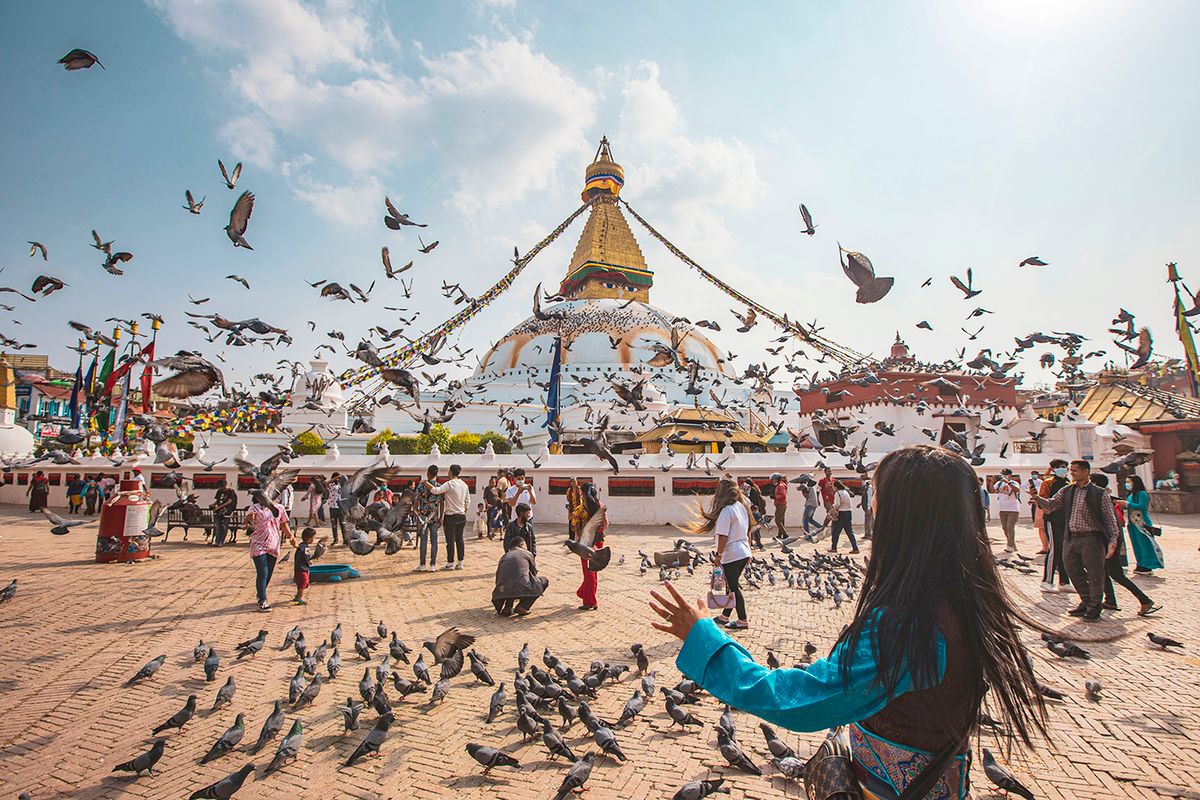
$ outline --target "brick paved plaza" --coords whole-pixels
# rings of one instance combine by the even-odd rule
[[[673,529],[614,529],[608,542],[626,561],[602,573],[599,612],[576,612],[579,562],[554,544],[549,526],[539,531],[540,569],[552,579],[549,592],[526,620],[497,618],[488,603],[499,543],[469,540],[467,566],[461,573],[413,574],[414,551],[357,558],[340,548],[324,560],[349,561],[364,573],[358,580],[313,586],[308,607],[291,607],[290,565],[283,565],[271,589],[275,610],[267,615],[254,610],[251,564],[244,544],[219,550],[175,540],[157,547],[160,559],[135,565],[94,565],[94,527],[80,527],[66,537],[52,537],[42,521],[9,506],[0,513],[0,585],[19,578],[16,598],[0,607],[0,796],[181,798],[242,766],[274,699],[285,696],[298,659],[278,650],[284,631],[299,623],[313,647],[341,622],[343,671],[300,716],[304,724],[304,746],[297,762],[263,777],[279,739],[252,758],[259,768],[237,797],[267,798],[552,797],[566,771],[561,759],[552,763],[539,739],[522,746],[513,722],[511,678],[517,650],[527,641],[537,664],[546,645],[581,673],[594,658],[630,663],[629,643],[644,642],[661,686],[675,683],[674,642],[650,628],[645,596],[657,575],[639,576],[637,550],[664,549]],[[1136,619],[1128,595],[1115,621],[1087,627],[1091,631],[1132,633],[1114,644],[1087,644],[1091,662],[1061,661],[1030,636],[1031,651],[1041,680],[1067,694],[1052,710],[1053,743],[1008,762],[1039,798],[1200,797],[1200,663],[1193,646],[1200,642],[1194,587],[1200,574],[1200,517],[1164,517],[1165,577],[1138,580],[1167,609],[1151,623]],[[509,706],[493,725],[483,723],[491,691],[463,670],[442,706],[397,702],[396,721],[379,757],[341,768],[376,717],[366,708],[362,730],[344,737],[336,706],[357,693],[363,663],[353,650],[354,630],[372,636],[380,618],[412,648],[452,624],[475,636],[495,678],[509,681]],[[707,699],[695,709],[705,728],[671,731],[659,697],[616,736],[629,761],[598,759],[586,795],[592,798],[669,798],[686,780],[724,775],[733,798],[803,797],[803,788],[770,770],[755,721],[738,715],[739,740],[767,772],[760,778],[728,770],[714,744],[719,707]],[[789,664],[809,639],[826,651],[851,609],[816,603],[781,584],[750,592],[752,630],[739,638],[761,659],[770,646]],[[136,778],[109,774],[114,766],[149,748],[150,730],[180,708],[190,693],[198,694],[198,714],[183,732],[170,732],[155,775]],[[1073,598],[1038,593],[1037,577],[1005,571],[1005,576],[1043,621],[1059,620]],[[521,770],[498,769],[488,778],[463,750],[469,740],[503,748],[522,760]],[[246,737],[235,752],[202,767],[199,760],[240,711],[246,714]],[[605,686],[593,708],[606,718],[616,717],[638,683],[627,674],[621,683]],[[199,639],[215,643],[222,660],[217,680],[208,684],[191,651]],[[235,663],[233,643],[253,637],[261,626],[270,632],[266,650]],[[168,658],[156,677],[128,689],[122,685],[141,665],[160,653]],[[1145,630],[1168,634],[1189,643],[1183,654],[1148,647]],[[231,706],[209,714],[218,687],[232,674],[238,687]],[[577,752],[597,749],[578,722],[564,737]],[[1106,687],[1100,703],[1088,702],[1082,684],[1091,677]],[[820,737],[780,732],[801,754]],[[990,788],[977,765],[973,775],[976,797],[989,797]],[[1037,550],[1032,530],[1021,530],[1023,551]],[[704,580],[684,577],[679,583],[698,595]],[[982,743],[1002,752],[1005,744],[986,734]]]

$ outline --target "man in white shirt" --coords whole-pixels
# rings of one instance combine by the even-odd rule
[[[1011,553],[1016,552],[1015,535],[1015,527],[1020,511],[1020,483],[1013,476],[1011,469],[1004,468],[993,486],[993,491],[1002,529],[1006,539],[1006,552]]]
[[[464,530],[466,522],[466,512],[469,499],[469,486],[459,478],[461,470],[460,465],[452,464],[449,469],[450,478],[439,486],[430,482],[430,492],[434,495],[441,495],[443,499],[443,532],[446,544],[446,563],[443,570],[462,569],[464,554]]]
[[[291,520],[294,497],[294,492],[293,487],[289,484],[282,489],[277,502],[286,509],[289,523]]]
[[[532,511],[536,505],[537,499],[531,483],[527,482],[524,469],[516,468],[513,474],[515,483],[507,489],[504,496],[506,504],[513,509],[520,504],[528,505],[531,510],[530,518],[532,519]]]
[[[833,481],[834,497],[829,513],[834,520],[831,532],[832,538],[830,552],[837,552],[837,546],[840,533],[844,531],[849,539],[852,548],[851,553],[858,553],[859,551],[852,526],[852,502],[849,492],[840,480]]]

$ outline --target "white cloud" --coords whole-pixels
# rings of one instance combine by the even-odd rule
[[[472,47],[422,61],[429,74],[421,81],[438,124],[434,139],[458,188],[451,203],[468,214],[505,204],[529,190],[547,188],[563,158],[588,149],[587,131],[595,121],[596,96],[526,42],[510,39],[499,41],[480,39]]]
[[[354,228],[363,228],[371,224],[377,224],[384,191],[378,180],[370,176],[360,183],[337,185],[320,182],[304,174],[298,174],[293,185],[293,194],[312,208],[319,215],[332,222]]]
[[[509,204],[527,192],[549,186],[563,157],[587,150],[586,132],[595,120],[596,96],[526,41],[515,38],[477,39],[461,49],[419,57],[420,68],[410,75],[397,71],[387,59],[398,46],[389,25],[355,0],[329,0],[322,4],[303,4],[296,0],[150,0],[178,36],[199,49],[231,57],[229,89],[244,109],[222,128],[222,138],[231,142],[244,137],[243,149],[261,162],[291,161],[296,153],[278,153],[280,140],[312,155],[314,168],[335,165],[347,172],[345,191],[351,197],[361,192],[366,175],[383,176],[433,155],[451,185],[449,204],[463,213],[476,214]],[[295,186],[297,193],[310,198],[314,183]],[[307,174],[293,165],[288,174],[295,181]],[[314,202],[314,208],[327,211],[332,205]],[[338,187],[322,184],[326,196]]]
[[[237,159],[259,167],[268,168],[273,167],[277,153],[277,141],[269,123],[260,116],[252,115],[245,115],[230,120],[221,127],[218,133],[219,137]]]

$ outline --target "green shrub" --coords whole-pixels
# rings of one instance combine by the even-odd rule
[[[377,433],[368,440],[366,447],[366,454],[378,454],[384,446],[388,447],[389,452],[395,452],[391,450],[391,440],[395,437],[389,427],[377,432]]]
[[[510,454],[512,450],[511,442],[502,434],[496,431],[487,431],[479,436],[479,447],[485,447],[490,440],[493,446],[493,451],[497,454]]]
[[[321,455],[326,453],[327,448],[324,442],[318,434],[310,430],[302,433],[297,437],[292,447],[293,452],[298,455]]]

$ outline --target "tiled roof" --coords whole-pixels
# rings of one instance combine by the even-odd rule
[[[1083,416],[1093,422],[1103,423],[1110,415],[1116,423],[1124,424],[1191,419],[1200,419],[1200,399],[1168,391],[1127,382],[1100,383],[1091,388],[1078,408]]]

